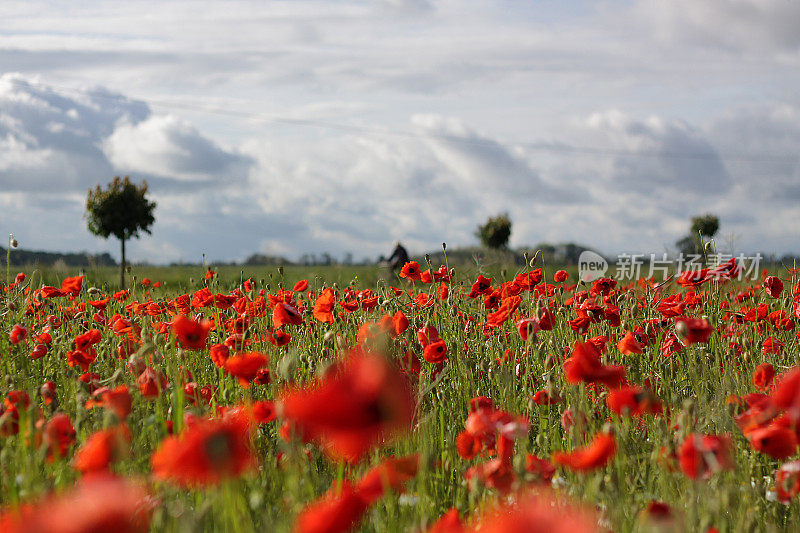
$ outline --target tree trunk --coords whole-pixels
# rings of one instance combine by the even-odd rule
[[[120,276],[120,290],[125,290],[125,271],[126,267],[125,248],[125,239],[121,239],[121,253]]]

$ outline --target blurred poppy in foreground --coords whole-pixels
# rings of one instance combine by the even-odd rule
[[[545,492],[540,494],[528,494],[519,496],[514,502],[500,506],[494,510],[487,513],[477,521],[477,525],[473,528],[466,530],[472,533],[585,533],[601,531],[597,525],[598,519],[591,512],[565,500]]]
[[[335,533],[349,531],[358,523],[367,509],[367,504],[350,482],[344,481],[341,487],[337,488],[335,484],[323,497],[306,507],[300,514],[297,519],[294,530],[297,533]]]
[[[76,453],[73,460],[73,465],[75,469],[83,473],[103,471],[108,470],[111,464],[126,454],[131,437],[130,429],[123,425],[99,431],[91,435]]]
[[[298,516],[295,526],[296,533],[333,533],[349,531],[358,523],[369,506],[384,496],[387,490],[402,491],[404,483],[416,476],[419,464],[419,456],[415,454],[406,457],[398,458],[390,458],[369,470],[355,486],[345,479],[340,488],[335,482],[327,493],[317,500],[309,504]]]
[[[576,449],[570,452],[556,452],[553,456],[553,461],[559,464],[566,466],[575,471],[588,471],[603,467],[609,463],[616,453],[617,447],[616,441],[614,435],[606,433],[598,433],[588,445],[582,448]]]
[[[7,533],[94,533],[98,532],[137,533],[148,531],[153,504],[146,492],[138,485],[122,479],[102,475],[83,479],[78,485],[67,493],[49,498],[35,504],[11,510],[0,516],[0,531]]]
[[[681,470],[692,479],[709,479],[712,474],[725,470],[732,470],[734,465],[731,455],[731,444],[729,435],[703,435],[691,434],[684,441],[678,451],[678,457]]]
[[[189,426],[178,436],[167,437],[161,444],[151,459],[153,473],[156,478],[171,481],[182,486],[199,486],[215,484],[226,478],[236,477],[253,468],[256,463],[251,440],[254,427],[252,416],[244,407],[228,411],[222,419],[202,419]]]
[[[775,472],[775,489],[777,493],[777,500],[787,506],[791,501],[800,491],[800,461],[793,461],[784,464]]]
[[[708,321],[704,319],[688,318],[682,318],[677,320],[675,330],[678,336],[684,345],[690,345],[696,343],[707,343],[714,330]]]
[[[323,442],[334,455],[355,462],[372,447],[394,433],[408,430],[412,422],[415,405],[411,390],[405,376],[382,357],[356,350],[352,352],[324,378],[316,381],[301,389],[291,390],[283,396],[281,403],[282,417],[294,423],[306,434]]]

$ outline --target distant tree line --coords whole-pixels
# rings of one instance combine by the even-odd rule
[[[95,254],[90,254],[86,252],[70,253],[64,253],[40,251],[31,251],[20,249],[13,249],[11,256],[11,261],[12,265],[31,265],[52,266],[59,261],[67,266],[118,266],[117,262],[109,253]],[[0,246],[0,264],[5,265],[6,249]]]

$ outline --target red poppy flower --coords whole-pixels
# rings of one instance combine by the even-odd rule
[[[423,358],[430,363],[440,363],[447,358],[447,344],[441,339],[427,345],[424,350],[423,354]]]
[[[795,432],[786,427],[779,426],[776,424],[771,424],[765,427],[756,429],[748,433],[747,437],[754,449],[775,459],[782,460],[792,456],[797,452],[798,442]]]
[[[416,476],[419,465],[419,454],[414,454],[400,458],[389,458],[371,469],[361,478],[356,487],[357,491],[367,504],[371,504],[384,496],[386,490],[401,491],[406,482]]]
[[[9,336],[10,342],[13,344],[17,344],[25,340],[28,336],[28,329],[21,325],[17,324],[12,327]]]
[[[775,474],[775,487],[778,499],[783,505],[788,505],[797,494],[800,493],[800,461],[793,461],[785,464],[778,468]]]
[[[183,348],[190,350],[201,350],[205,348],[209,331],[211,327],[210,321],[206,320],[197,321],[190,319],[183,315],[178,315],[173,320],[171,324],[171,328]]]
[[[120,385],[113,389],[103,387],[93,392],[91,400],[87,401],[86,405],[87,409],[96,405],[101,406],[115,413],[117,417],[120,421],[124,421],[131,412],[132,404],[132,398],[127,386]]]
[[[606,403],[611,411],[620,416],[626,415],[631,416],[639,416],[645,413],[658,414],[662,412],[661,402],[655,398],[644,388],[632,386],[625,386],[610,391],[606,399]]]
[[[598,433],[586,447],[576,449],[570,452],[556,452],[553,456],[553,461],[557,463],[568,467],[573,470],[581,472],[589,471],[606,466],[616,454],[617,447],[615,438],[612,434],[604,433]]]
[[[560,497],[545,492],[525,494],[515,498],[513,502],[502,505],[486,513],[476,521],[476,525],[468,530],[469,533],[597,533],[601,530],[598,526],[598,518],[589,511],[575,505]]]
[[[6,437],[18,434],[19,430],[19,417],[20,419],[19,410],[14,406],[0,405],[0,437]]]
[[[449,294],[449,289],[447,285],[443,282],[438,286],[436,293],[437,294],[437,298],[441,300],[445,300],[448,298]]]
[[[4,516],[0,516],[0,525],[4,533],[82,533],[89,532],[144,533],[148,530],[153,507],[153,503],[143,488],[124,479],[105,475],[86,477],[66,493],[45,499],[33,505],[12,510]]]
[[[676,321],[675,331],[686,346],[696,343],[707,343],[709,338],[713,332],[713,328],[707,320],[703,319],[699,319],[681,318]]]
[[[280,328],[286,325],[300,325],[303,321],[303,316],[297,308],[284,302],[278,302],[273,309],[273,326],[276,328]]]
[[[316,299],[313,312],[315,318],[321,322],[332,323],[336,320],[333,311],[335,303],[335,295],[333,289],[328,288],[323,291],[321,295]]]
[[[522,340],[527,341],[529,337],[535,339],[535,335],[540,329],[539,320],[535,316],[530,318],[524,318],[516,322],[516,328]]]
[[[274,402],[266,400],[253,403],[253,415],[256,422],[260,424],[263,424],[271,422],[275,420],[277,416]]]
[[[99,381],[101,377],[100,375],[95,373],[89,372],[85,372],[79,376],[78,381],[84,384],[88,392],[92,393],[100,387]]]
[[[392,317],[392,324],[393,336],[396,337],[402,334],[409,326],[409,321],[403,312],[398,310]]]
[[[734,465],[731,455],[730,437],[726,435],[703,435],[691,434],[684,440],[678,451],[679,465],[684,474],[693,479],[709,479],[713,473],[725,470],[732,470]]]
[[[61,284],[61,293],[66,294],[78,295],[83,287],[84,276],[79,276],[75,277],[68,277],[63,280]]]
[[[40,388],[40,395],[42,396],[45,405],[49,405],[57,400],[56,389],[56,384],[52,381],[46,381]]]
[[[769,354],[782,355],[784,347],[784,343],[774,337],[770,336],[762,341],[762,353]]]
[[[710,269],[706,268],[698,270],[691,270],[683,272],[677,278],[677,283],[683,287],[697,287],[709,279],[708,274]]]
[[[510,296],[502,300],[502,303],[497,311],[488,314],[487,316],[486,323],[495,326],[500,326],[518,309],[521,304],[521,298],[518,296]]]
[[[780,375],[776,380],[775,388],[772,394],[772,400],[777,408],[785,410],[794,423],[800,422],[800,367],[795,367]]]
[[[355,352],[348,355],[328,376],[301,389],[290,391],[282,397],[282,416],[286,419],[292,421],[311,437],[320,439],[334,455],[353,461],[357,460],[373,446],[396,432],[408,430],[412,421],[415,403],[405,375],[393,368],[383,357]]]
[[[287,332],[280,330],[267,329],[266,340],[277,347],[285,346],[289,344],[292,338],[292,336]]]
[[[434,279],[429,268],[426,270],[421,272],[420,275],[420,281],[423,283],[429,283],[427,284],[433,283]]]
[[[259,371],[268,364],[269,360],[268,356],[264,354],[256,352],[250,352],[228,358],[225,364],[225,370],[238,379],[240,385],[244,388],[249,388],[252,382],[257,376]]]
[[[458,509],[454,508],[451,508],[438,519],[427,531],[427,533],[464,533],[465,531],[464,527],[459,517]]]
[[[539,390],[533,395],[532,400],[538,405],[553,405],[558,403],[562,400],[558,395],[552,394],[546,390]]]
[[[352,530],[366,512],[368,505],[349,481],[345,480],[338,488],[335,483],[326,494],[316,501],[311,503],[298,515],[294,529],[294,533],[343,533]]]
[[[189,426],[178,436],[167,437],[151,457],[153,474],[156,478],[173,482],[184,487],[205,486],[219,483],[223,479],[237,477],[254,468],[256,461],[251,440],[254,428],[252,416],[248,409],[241,408],[229,411],[222,419],[201,419]]]
[[[210,349],[210,357],[213,362],[216,366],[220,368],[224,368],[226,362],[229,356],[230,352],[229,348],[223,344],[214,344]]]
[[[301,292],[305,291],[308,287],[309,286],[309,282],[305,279],[299,281],[293,286],[293,290],[296,292]]]
[[[84,372],[88,371],[89,366],[96,360],[96,352],[92,348],[90,354],[79,350],[68,351],[67,356],[67,362],[70,367],[80,366]]]
[[[419,281],[421,278],[421,273],[419,265],[417,261],[412,261],[405,263],[400,272],[399,277],[406,278]]]
[[[419,329],[417,333],[417,338],[423,348],[427,347],[431,343],[439,340],[439,335],[437,330],[434,326],[430,325],[426,325]]]
[[[499,458],[495,458],[484,463],[473,466],[466,471],[464,477],[468,480],[477,480],[487,487],[497,490],[500,494],[505,495],[509,493],[513,484],[517,478],[514,470],[510,463]]]
[[[617,347],[620,352],[626,355],[643,353],[644,346],[636,337],[633,332],[628,332],[623,339],[618,342]]]
[[[49,458],[54,456],[61,457],[66,456],[68,450],[75,442],[76,432],[69,417],[65,414],[56,414],[45,424],[42,436],[44,446],[46,447]]]
[[[576,342],[573,348],[572,356],[564,362],[564,369],[567,382],[575,384],[582,382],[591,383],[602,383],[612,388],[620,386],[624,380],[625,370],[622,366],[604,366],[600,360],[600,351],[591,343]]]
[[[111,464],[124,456],[127,452],[127,446],[131,439],[131,433],[126,426],[122,425],[104,430],[98,431],[89,436],[86,441],[75,454],[72,464],[74,468],[84,474],[92,472],[108,471]]]
[[[670,522],[675,518],[671,508],[667,503],[651,500],[643,512],[643,516],[650,521],[661,524],[665,524]]]
[[[137,385],[143,397],[148,398],[157,398],[166,387],[167,381],[163,375],[150,367],[146,367],[141,373],[137,379]]]
[[[525,458],[525,467],[526,471],[536,476],[541,483],[549,483],[555,473],[555,466],[549,461],[528,453]]]
[[[476,281],[474,282],[468,295],[469,298],[476,298],[481,295],[486,295],[493,292],[492,285],[492,279],[484,277],[483,275],[479,275]]]
[[[543,274],[540,267],[529,272],[525,272],[518,274],[513,281],[523,289],[529,291],[533,291],[534,287],[543,281]]]
[[[46,344],[37,344],[32,350],[30,354],[31,359],[35,360],[45,356],[48,352],[48,348]]]
[[[434,281],[441,281],[447,283],[452,282],[452,279],[455,274],[455,270],[451,268],[449,272],[445,265],[440,265],[439,269],[433,273]]]
[[[774,298],[779,298],[784,286],[781,280],[774,276],[769,276],[764,279],[763,285],[765,292]]]
[[[568,278],[568,273],[564,270],[558,270],[554,275],[554,281],[557,283],[561,283],[567,280]]]
[[[772,383],[775,375],[774,367],[769,363],[762,363],[756,367],[756,369],[752,377],[752,381],[755,386],[760,389],[763,390],[767,389]]]
[[[30,405],[30,398],[27,392],[23,390],[12,390],[7,393],[4,401],[4,405],[11,408],[27,409]]]
[[[366,310],[364,311],[369,311],[378,307],[378,296],[374,296],[370,298],[364,298],[361,302],[361,309]]]

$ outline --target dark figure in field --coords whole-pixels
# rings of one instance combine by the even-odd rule
[[[387,260],[389,266],[392,270],[396,270],[401,268],[409,261],[409,257],[406,249],[402,245],[399,241],[395,241],[395,248],[391,256]]]

